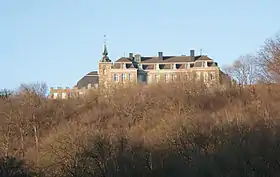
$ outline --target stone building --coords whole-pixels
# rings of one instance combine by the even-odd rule
[[[74,87],[75,88],[69,89],[71,88],[60,88],[62,87],[54,88],[50,88],[50,92],[49,97],[51,99],[67,99],[71,97],[78,97],[85,94],[88,90],[97,88],[98,86],[98,73],[97,71],[93,71],[91,72],[90,72],[81,78]]]
[[[142,56],[138,54],[129,53],[129,57],[122,57],[116,60],[114,63],[109,59],[107,49],[105,44],[104,49],[103,56],[99,63],[98,73],[99,77],[99,87],[107,87],[111,85],[117,85],[122,86],[132,84],[149,84],[163,82],[173,82],[193,80],[202,82],[208,86],[223,86],[231,84],[230,77],[223,73],[218,66],[217,62],[210,58],[206,55],[195,55],[195,50],[190,50],[190,54],[188,56],[184,55],[178,56],[165,56],[162,52],[158,52],[158,56]]]
[[[201,82],[208,86],[228,86],[232,83],[230,77],[223,73],[220,69],[217,62],[206,55],[195,55],[195,50],[190,50],[189,55],[171,56],[165,56],[162,52],[158,52],[158,56],[142,56],[138,54],[129,53],[129,57],[122,57],[113,62],[108,55],[107,46],[104,44],[104,50],[102,54],[103,55],[98,64],[98,71],[94,71],[90,72],[77,82],[76,86],[72,89],[66,88],[67,89],[57,88],[58,89],[51,88],[50,93],[50,98],[56,99],[57,98],[66,99],[70,97],[79,96],[85,94],[89,88],[90,89],[99,87],[102,88],[108,88],[112,86],[123,86],[139,84],[150,84],[162,82],[170,83],[171,82],[194,81]]]

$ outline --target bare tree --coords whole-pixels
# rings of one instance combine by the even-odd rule
[[[21,84],[19,90],[20,93],[22,93],[35,94],[39,96],[44,96],[42,97],[46,96],[47,90],[48,89],[47,84],[42,82],[43,83],[36,82],[38,83],[25,84]]]
[[[260,79],[258,78],[259,68],[258,64],[256,61],[256,57],[248,54],[249,55],[244,55],[239,57],[231,66],[228,66],[224,68],[224,71],[234,79],[237,83],[237,84],[244,85],[250,85],[255,83]]]
[[[10,90],[6,89],[2,89],[0,92],[0,98],[6,99],[7,98],[12,95],[13,92]]]
[[[271,38],[266,40],[264,45],[262,47],[258,54],[259,54],[258,60],[262,70],[262,78],[265,82],[280,83],[280,30],[275,36]]]

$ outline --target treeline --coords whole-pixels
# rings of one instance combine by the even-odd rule
[[[74,176],[121,177],[136,176],[160,176],[164,177],[175,176],[203,177],[208,176],[280,176],[280,168],[279,164],[280,150],[279,146],[280,142],[280,85],[268,83],[277,83],[277,70],[271,65],[279,56],[275,51],[270,57],[265,59],[267,63],[261,70],[264,75],[257,75],[252,82],[259,84],[250,85],[249,76],[240,71],[240,67],[232,67],[233,78],[241,85],[247,85],[247,87],[234,87],[222,90],[218,89],[210,90],[201,85],[185,83],[152,85],[147,87],[135,87],[115,90],[113,94],[105,96],[97,90],[92,92],[85,98],[64,100],[49,100],[45,98],[43,93],[46,85],[26,86],[18,93],[0,100],[0,176]],[[245,75],[234,75],[240,73]]]

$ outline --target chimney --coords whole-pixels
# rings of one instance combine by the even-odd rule
[[[132,61],[133,59],[133,53],[129,53],[129,57]]]
[[[191,57],[195,57],[195,50],[190,50],[190,55]]]
[[[160,60],[163,60],[163,52],[158,52],[158,56]]]

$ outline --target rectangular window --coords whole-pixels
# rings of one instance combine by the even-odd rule
[[[156,71],[157,70],[159,70],[160,69],[159,64],[155,64]]]
[[[165,82],[168,82],[169,78],[169,74],[165,74]]]
[[[207,82],[208,80],[208,72],[204,72],[204,82]]]
[[[185,80],[188,81],[189,79],[189,74],[186,74],[185,76]]]
[[[202,62],[201,66],[204,67],[205,67],[205,62]]]
[[[172,74],[172,81],[174,81],[176,77],[176,74]]]
[[[214,80],[215,78],[215,72],[211,72],[210,75],[210,80]]]
[[[126,80],[126,74],[124,73],[122,73],[122,79],[123,81]]]
[[[196,72],[196,80],[200,80],[200,72]]]
[[[66,93],[64,92],[62,92],[62,96],[61,97],[62,99],[66,99]]]
[[[158,83],[159,79],[159,75],[157,74],[155,74],[155,79]]]
[[[176,64],[171,64],[172,70],[175,70],[176,68]]]
[[[132,76],[131,73],[128,73],[128,80],[131,81],[132,80]]]
[[[117,74],[115,73],[113,77],[114,81],[116,81],[116,83],[119,79]]]
[[[122,65],[123,70],[124,69],[126,69],[126,64],[124,62]]]

